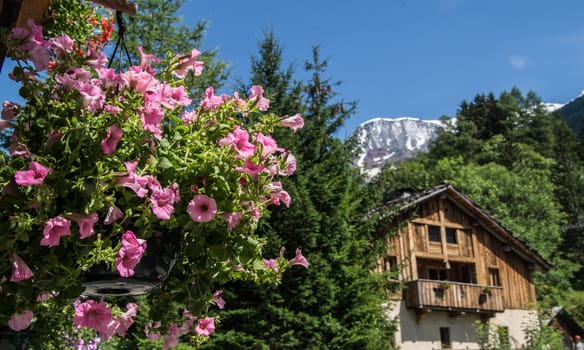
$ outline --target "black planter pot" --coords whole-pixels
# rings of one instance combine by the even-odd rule
[[[142,257],[139,264],[135,267],[133,276],[127,278],[121,277],[117,271],[111,271],[104,265],[98,265],[85,275],[85,281],[81,284],[86,288],[82,295],[95,297],[108,296],[132,296],[145,294],[153,292],[157,290],[168,276],[176,261],[180,245],[180,236],[178,231],[171,231],[167,232],[159,231],[154,231],[152,237],[147,240],[147,248],[145,253]]]

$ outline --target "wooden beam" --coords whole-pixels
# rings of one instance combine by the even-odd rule
[[[49,6],[50,0],[23,0],[21,6],[19,14],[15,26],[18,27],[27,27],[27,21],[30,19],[34,20],[37,23],[41,22]]]
[[[93,2],[120,12],[131,15],[136,15],[138,7],[137,4],[131,1],[123,0],[90,0]]]

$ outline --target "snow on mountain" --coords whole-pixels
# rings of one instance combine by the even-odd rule
[[[358,139],[362,150],[354,163],[358,167],[370,178],[378,174],[387,163],[393,164],[398,161],[409,158],[421,151],[426,151],[430,142],[437,136],[438,132],[443,126],[440,121],[435,121],[421,120],[417,118],[407,117],[393,119],[387,118],[374,118],[363,123],[356,129],[354,134]]]

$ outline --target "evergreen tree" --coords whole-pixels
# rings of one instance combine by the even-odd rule
[[[259,230],[275,244],[271,246],[271,252],[276,255],[281,244],[289,248],[301,247],[311,265],[308,270],[293,269],[284,274],[281,285],[257,287],[238,283],[229,286],[227,295],[229,309],[221,313],[222,322],[216,335],[204,348],[275,349],[376,349],[388,346],[388,325],[382,315],[383,289],[378,277],[371,274],[375,255],[370,248],[369,232],[358,229],[351,219],[359,215],[359,178],[350,166],[351,156],[345,145],[333,135],[346,119],[354,113],[355,103],[334,102],[333,84],[322,78],[328,61],[320,61],[318,48],[313,49],[313,60],[305,66],[314,73],[304,89],[306,110],[304,114],[305,128],[286,141],[298,158],[298,171],[284,183],[293,200],[289,209],[283,212],[275,208]],[[292,113],[298,85],[291,81],[292,68],[281,70],[282,49],[269,31],[260,45],[260,56],[252,61],[252,84],[265,84],[267,96],[283,96],[287,94],[293,97],[283,104],[272,104],[271,108],[286,114]]]

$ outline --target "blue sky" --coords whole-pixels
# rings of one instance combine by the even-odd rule
[[[271,28],[284,47],[286,63],[295,63],[301,75],[304,60],[310,58],[312,45],[320,45],[322,56],[331,58],[327,77],[343,83],[337,90],[343,99],[359,101],[357,114],[349,120],[339,136],[344,137],[362,122],[375,117],[396,117],[411,116],[423,119],[436,119],[443,115],[453,116],[462,100],[470,100],[478,93],[500,93],[517,85],[524,93],[532,89],[546,102],[564,103],[578,96],[584,87],[584,2],[579,0],[492,0],[486,1],[472,0],[296,0],[210,1],[186,0],[183,21],[187,25],[202,19],[210,21],[202,49],[218,48],[222,59],[232,63],[233,78],[245,79],[249,73],[249,57],[257,52],[257,44],[266,28]],[[15,88],[5,84],[8,68],[5,64],[0,77],[0,85],[5,100],[16,94]]]

